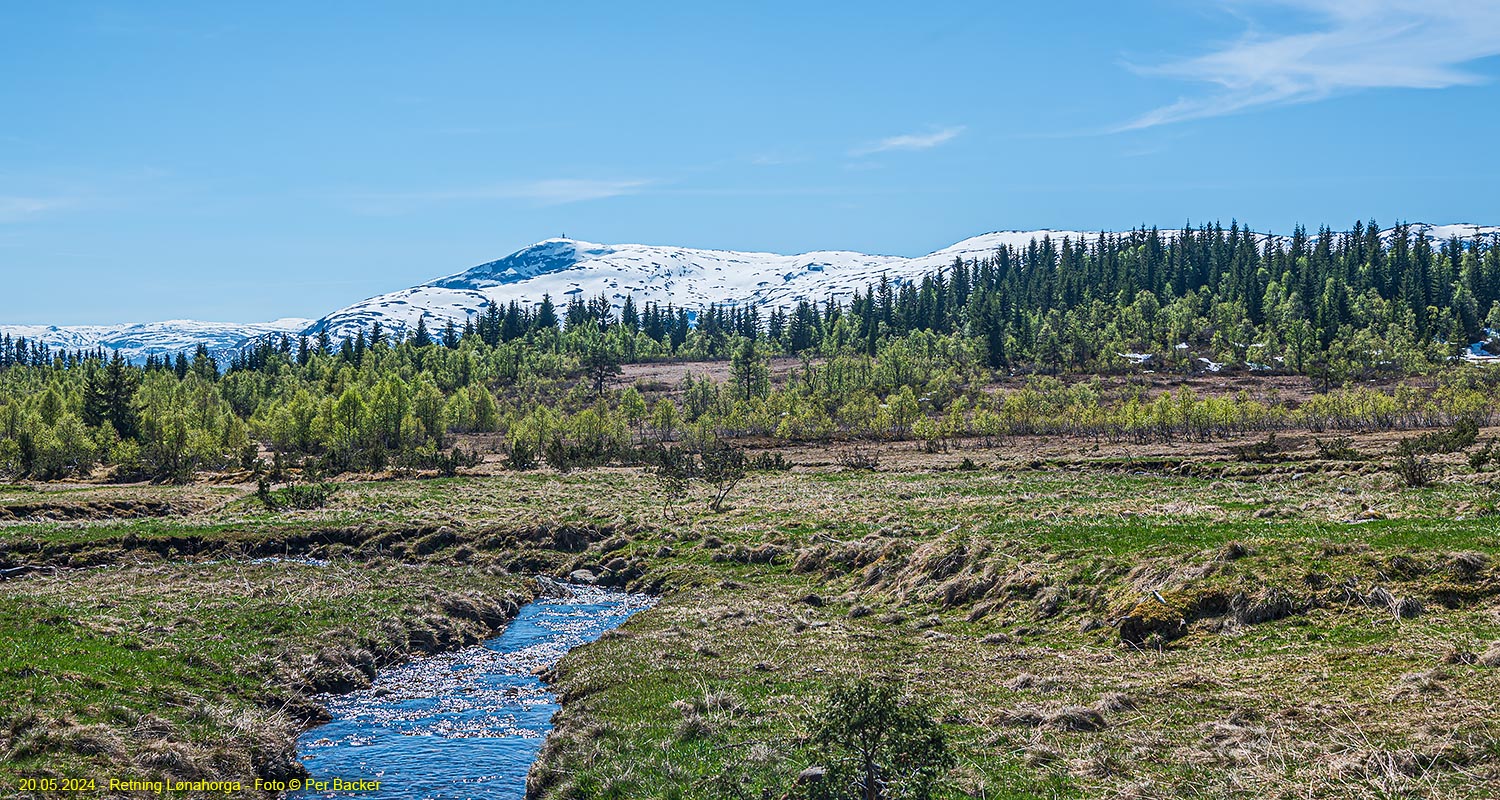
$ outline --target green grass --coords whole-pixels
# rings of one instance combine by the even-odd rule
[[[491,629],[475,619],[456,619],[431,627],[448,598],[464,594],[497,605],[524,601],[532,591],[514,579],[456,567],[413,569],[390,563],[313,566],[289,562],[173,562],[78,570],[3,584],[7,602],[0,609],[0,691],[9,702],[0,731],[0,785],[14,787],[21,777],[155,778],[201,774],[244,781],[291,764],[290,740],[312,707],[303,693],[358,680],[363,665],[403,660],[413,641],[434,633],[453,642],[474,641]]]
[[[0,696],[22,698],[0,725],[1,777],[120,767],[167,775],[193,765],[252,775],[298,725],[279,706],[303,707],[307,682],[346,680],[359,661],[352,650],[408,650],[411,625],[436,625],[447,593],[522,593],[521,576],[588,568],[612,580],[605,565],[620,557],[639,568],[630,585],[662,590],[660,605],[565,659],[558,682],[566,706],[540,764],[548,797],[779,797],[817,756],[804,745],[807,715],[834,681],[872,673],[897,677],[942,720],[960,763],[938,788],[938,797],[1388,797],[1478,797],[1476,778],[1500,779],[1498,673],[1452,655],[1482,652],[1500,637],[1500,533],[1473,509],[1488,488],[1453,484],[1398,491],[1384,473],[1212,478],[1076,470],[753,474],[716,515],[697,497],[663,517],[653,481],[634,469],[546,473],[348,483],[323,510],[267,514],[240,488],[184,516],[99,523],[31,523],[0,526],[0,559],[58,566],[94,558],[116,566],[38,574],[0,585]],[[1189,627],[1154,650],[1124,646],[1114,622],[1158,590]],[[1097,704],[1116,694],[1130,697],[1099,732],[1005,724],[1015,708]],[[1282,619],[1243,625],[1192,598],[1260,597],[1276,591],[1302,604]],[[1338,594],[1342,585],[1421,600],[1426,612],[1409,620]],[[283,547],[289,542],[332,566],[233,561],[235,551]],[[1488,554],[1479,573],[1456,575],[1452,553]],[[686,726],[682,706],[707,699],[702,725]],[[572,531],[586,547],[556,549],[550,534]],[[1041,611],[1043,589],[1062,593],[1054,614]],[[0,491],[0,502],[31,502],[35,493]],[[163,730],[140,745],[129,729]]]

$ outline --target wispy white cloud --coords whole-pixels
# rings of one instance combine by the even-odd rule
[[[1303,13],[1319,21],[1315,30],[1270,35],[1253,28],[1238,40],[1207,54],[1154,66],[1132,67],[1140,74],[1216,84],[1220,89],[1202,96],[1184,97],[1116,128],[1120,132],[1228,114],[1264,107],[1311,102],[1358,90],[1377,88],[1435,89],[1481,83],[1486,77],[1463,68],[1476,60],[1500,54],[1500,0],[1232,0],[1223,4],[1256,23],[1256,10],[1270,5]]]
[[[651,184],[650,180],[620,180],[567,178],[512,182],[443,190],[355,194],[349,197],[364,210],[379,213],[393,213],[419,206],[455,202],[486,201],[519,201],[541,206],[550,206],[636,194]]]
[[[903,150],[924,150],[933,148],[949,142],[965,130],[965,126],[955,126],[923,133],[911,133],[888,137],[875,142],[852,149],[848,155],[856,157],[863,157],[883,152]]]
[[[550,179],[510,185],[499,189],[494,196],[526,200],[545,205],[552,205],[607,198],[638,193],[652,182],[646,180]]]
[[[47,212],[73,205],[74,201],[70,198],[50,197],[0,196],[0,223],[19,222]]]

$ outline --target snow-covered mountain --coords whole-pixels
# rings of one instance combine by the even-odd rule
[[[695,249],[634,244],[607,245],[568,239],[548,239],[491,262],[417,286],[373,297],[323,317],[309,331],[327,330],[336,341],[378,321],[388,331],[410,330],[423,318],[434,333],[450,321],[459,326],[492,302],[504,305],[513,300],[530,307],[547,295],[560,307],[576,295],[588,300],[604,294],[617,309],[632,294],[638,307],[651,302],[695,309],[710,304],[755,304],[768,308],[793,305],[799,300],[843,299],[886,276],[895,281],[914,279],[961,258],[987,257],[1002,246],[1024,247],[1044,237],[1077,241],[1095,239],[1099,233],[1059,230],[993,231],[928,254],[912,258],[841,251],[817,251],[794,255]],[[1414,226],[1435,241],[1500,233],[1500,226],[1457,225]]]
[[[630,244],[609,245],[566,239],[548,239],[497,260],[413,287],[379,295],[334,312],[318,320],[284,319],[266,323],[211,323],[182,320],[141,324],[67,327],[0,325],[0,333],[44,342],[53,348],[88,349],[103,346],[140,361],[150,354],[173,354],[205,345],[214,353],[227,353],[264,334],[328,332],[335,341],[379,322],[389,332],[412,330],[422,318],[434,334],[450,321],[460,326],[490,303],[533,305],[548,294],[560,308],[576,295],[590,300],[602,294],[617,308],[632,294],[638,307],[650,302],[694,309],[710,304],[756,304],[766,309],[793,305],[800,300],[843,299],[886,276],[894,282],[912,280],[961,258],[987,257],[1003,245],[1022,248],[1041,238],[1093,240],[1099,233],[1059,230],[989,232],[922,256],[906,257],[842,251],[818,251],[794,255]],[[1412,225],[1434,242],[1500,234],[1500,226],[1457,225]]]
[[[374,297],[335,312],[316,322],[312,330],[327,330],[336,341],[378,321],[388,330],[411,330],[422,317],[434,332],[450,321],[460,326],[492,301],[504,305],[515,299],[525,307],[540,302],[545,293],[560,307],[577,295],[589,300],[604,294],[617,309],[630,294],[638,306],[651,302],[695,309],[710,304],[757,304],[768,308],[793,305],[800,300],[844,299],[886,275],[893,280],[917,278],[958,258],[986,257],[1003,245],[1023,246],[1045,236],[1078,239],[1091,235],[1074,231],[1043,230],[991,232],[916,258],[841,251],[816,251],[794,255],[628,244],[613,245],[550,238],[498,260],[414,287]]]
[[[49,326],[39,325],[0,325],[0,334],[44,344],[54,350],[90,350],[100,347],[119,352],[129,360],[140,362],[150,355],[174,355],[180,352],[192,352],[201,344],[217,357],[236,350],[248,339],[268,334],[297,334],[313,323],[309,319],[287,318],[265,323],[225,323],[184,320],[113,325]]]

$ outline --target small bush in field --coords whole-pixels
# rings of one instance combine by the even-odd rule
[[[857,800],[905,798],[924,800],[933,796],[940,778],[955,762],[942,729],[925,708],[905,700],[897,683],[863,679],[834,687],[812,724],[812,742],[824,770],[821,779],[808,786],[809,800]]]
[[[1434,477],[1435,469],[1429,460],[1410,453],[1406,453],[1398,458],[1395,464],[1395,471],[1401,478],[1405,486],[1409,488],[1419,488],[1430,484]]]
[[[1313,440],[1318,458],[1328,460],[1353,461],[1362,459],[1363,455],[1355,449],[1350,438],[1346,436],[1325,441],[1320,439]]]
[[[854,444],[837,456],[837,463],[845,469],[855,471],[874,471],[878,469],[880,461],[877,453],[871,448],[858,444]]]
[[[1485,471],[1496,459],[1495,446],[1495,440],[1491,439],[1482,447],[1468,454],[1468,463],[1472,470],[1477,473]]]
[[[263,478],[258,484],[256,496],[268,511],[293,510],[307,510],[323,508],[338,489],[337,484],[325,483],[292,485],[279,489],[271,490],[269,481]]]
[[[1478,439],[1478,423],[1471,419],[1462,419],[1449,430],[1427,433],[1404,439],[1397,445],[1397,455],[1410,455],[1414,456],[1452,453],[1464,450],[1473,445]]]
[[[792,468],[793,464],[787,460],[779,453],[762,452],[750,461],[749,468],[755,471],[788,471]]]

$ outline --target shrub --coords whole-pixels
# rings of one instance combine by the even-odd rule
[[[22,471],[21,460],[21,449],[19,444],[15,439],[0,437],[0,474],[11,475],[18,474]]]
[[[878,455],[872,448],[856,443],[838,454],[836,460],[839,465],[848,470],[861,471],[876,471],[880,464]]]
[[[258,483],[256,497],[268,511],[278,511],[290,509],[305,510],[323,508],[338,488],[336,484],[324,483],[295,485],[273,490],[269,481],[263,478]]]
[[[1405,453],[1398,458],[1395,463],[1395,470],[1408,488],[1419,488],[1427,485],[1433,481],[1435,469],[1428,459],[1418,457],[1411,453]]]
[[[1231,446],[1229,449],[1237,461],[1254,462],[1261,462],[1274,461],[1285,449],[1278,440],[1274,432],[1261,441],[1242,445]]]
[[[290,456],[279,450],[273,454],[270,471],[268,476],[271,483],[285,483],[289,476],[289,469],[300,466],[299,460],[294,456]]]
[[[252,442],[246,442],[239,450],[238,457],[241,468],[247,470],[253,470],[257,469],[257,464],[262,462],[258,455],[258,446]]]
[[[713,492],[709,507],[716,513],[722,510],[722,504],[732,490],[747,474],[747,459],[742,450],[723,443],[715,443],[703,451],[700,457],[702,464],[701,472],[703,479],[713,487]]]
[[[1397,446],[1397,454],[1414,456],[1451,453],[1465,450],[1477,441],[1478,431],[1477,422],[1472,419],[1459,420],[1449,431],[1432,432],[1404,439]]]
[[[674,503],[687,497],[691,480],[698,475],[698,463],[693,453],[685,447],[673,446],[664,446],[659,444],[647,452],[646,460],[651,466],[651,471],[663,496],[663,513],[667,514]]]
[[[860,680],[832,688],[825,704],[812,721],[812,741],[824,769],[823,778],[808,785],[809,800],[891,800],[901,798],[924,800],[933,796],[940,776],[955,763],[941,728],[924,708],[903,699],[900,685],[892,682]]]
[[[450,452],[445,453],[430,445],[401,453],[398,459],[398,466],[405,470],[422,469],[435,469],[443,478],[456,476],[459,468],[476,466],[482,461],[478,451],[466,452],[455,446]]]
[[[51,427],[33,417],[34,424],[19,437],[19,460],[35,479],[49,480],[70,475],[87,475],[96,461],[96,445],[81,420],[71,413],[63,413]]]
[[[1482,472],[1495,460],[1496,456],[1494,449],[1496,440],[1492,439],[1482,447],[1468,454],[1468,463],[1472,470],[1477,473]]]
[[[551,467],[561,473],[566,474],[576,467],[585,465],[582,456],[559,435],[554,435],[548,439],[543,448],[542,458]]]
[[[575,440],[567,438],[559,433],[553,433],[543,446],[542,457],[547,464],[560,472],[567,473],[574,469],[602,466],[608,464],[617,454],[613,443],[605,440],[582,438]]]
[[[537,448],[528,440],[524,438],[516,438],[511,443],[510,451],[507,461],[507,468],[518,471],[528,471],[536,468],[539,464]]]
[[[469,468],[477,466],[481,461],[481,457],[478,451],[466,452],[455,446],[447,456],[439,455],[436,460],[436,466],[440,474],[446,477],[454,477],[460,467]]]
[[[113,447],[111,455],[115,467],[109,479],[115,482],[129,482],[145,480],[152,477],[142,461],[141,447],[137,441],[129,439],[123,439]]]
[[[749,469],[756,471],[788,471],[792,468],[793,464],[784,458],[779,452],[773,453],[764,452],[749,461]]]
[[[734,487],[748,474],[751,463],[742,450],[723,442],[714,441],[698,452],[686,446],[665,446],[660,444],[640,450],[636,458],[641,462],[647,464],[662,494],[664,514],[669,512],[672,504],[688,497],[692,481],[700,480],[712,487],[708,505],[715,512],[721,511],[725,500]]]
[[[1349,437],[1345,436],[1326,441],[1315,438],[1314,443],[1318,458],[1328,460],[1354,461],[1362,459],[1363,455],[1354,448]]]

